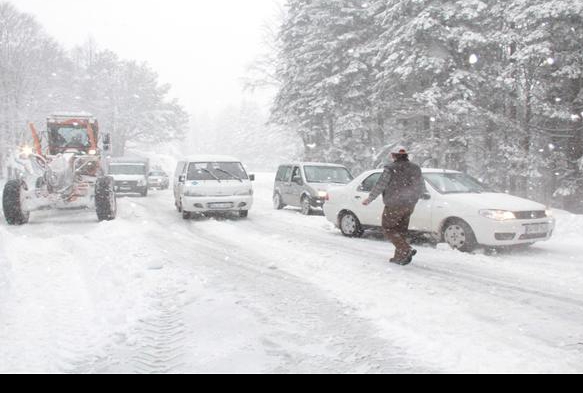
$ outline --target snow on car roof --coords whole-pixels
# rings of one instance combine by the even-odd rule
[[[429,168],[422,168],[423,175],[424,174],[431,174],[440,173],[455,174],[460,173],[462,172],[456,171],[443,169]],[[365,173],[370,174],[384,171],[384,169],[383,168],[379,168],[375,170],[371,170]]]
[[[241,161],[235,157],[218,155],[197,155],[193,156],[185,157],[186,158],[182,161],[191,162],[231,162],[240,163]]]
[[[345,168],[345,166],[338,164],[325,163],[311,162],[293,162],[295,163],[290,163],[279,165],[282,166],[315,166],[328,167],[332,167]]]

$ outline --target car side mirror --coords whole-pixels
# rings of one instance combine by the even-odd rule
[[[424,193],[421,197],[422,200],[431,200],[431,195],[428,193]]]
[[[303,185],[303,181],[301,177],[299,176],[297,176],[292,179],[292,182],[297,184],[298,185]]]
[[[179,183],[185,183],[186,179],[186,176],[185,175],[181,175],[180,177],[179,175]]]
[[[250,174],[252,175],[249,175],[249,178],[251,182],[254,182],[256,180],[256,176],[254,174]]]

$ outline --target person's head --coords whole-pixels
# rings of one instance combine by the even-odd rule
[[[408,160],[409,156],[409,155],[406,148],[404,147],[397,147],[391,154],[393,161]]]

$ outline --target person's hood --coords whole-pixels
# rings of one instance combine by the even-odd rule
[[[444,195],[444,200],[454,203],[474,207],[478,210],[498,210],[515,212],[526,211],[542,211],[546,210],[546,206],[536,202],[522,198],[502,193],[483,193],[479,194],[475,193],[465,193],[463,194],[448,194]]]

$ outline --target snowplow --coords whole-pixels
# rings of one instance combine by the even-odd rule
[[[95,210],[99,221],[110,221],[116,219],[117,205],[113,178],[106,175],[107,157],[111,144],[109,135],[100,136],[98,120],[89,114],[60,113],[48,116],[46,132],[41,135],[33,124],[29,124],[33,142],[33,147],[23,147],[17,161],[22,165],[21,176],[8,182],[3,191],[3,212],[8,225],[23,225],[28,223],[31,212],[42,210],[81,209]]]

